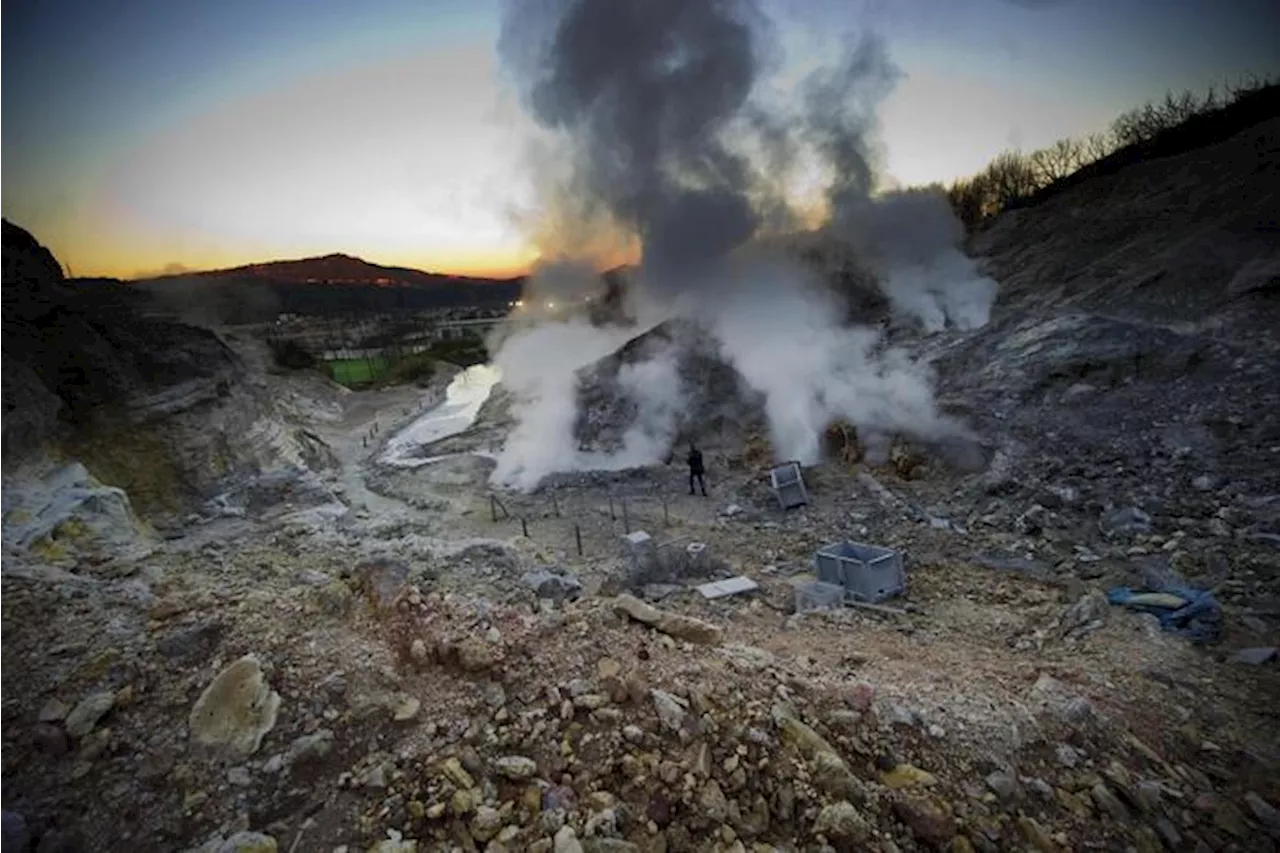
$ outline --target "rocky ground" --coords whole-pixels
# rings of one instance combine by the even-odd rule
[[[440,389],[345,393],[314,377],[274,374],[255,343],[224,335],[240,385],[179,410],[185,442],[211,409],[252,414],[215,420],[219,436],[254,423],[285,449],[248,474],[241,451],[217,498],[137,519],[127,499],[88,476],[70,480],[73,511],[55,525],[11,514],[11,496],[32,485],[6,476],[3,641],[4,842],[15,850],[395,851],[924,850],[1274,850],[1280,841],[1280,665],[1280,384],[1274,280],[1254,274],[1276,255],[1263,230],[1239,237],[1277,198],[1271,173],[1251,168],[1195,183],[1178,198],[1192,212],[1161,227],[1187,256],[1130,246],[1133,231],[1073,212],[1106,192],[1090,184],[998,222],[974,244],[1003,289],[989,327],[911,342],[934,361],[943,402],[978,435],[983,464],[975,471],[932,449],[896,444],[887,464],[869,467],[852,441],[805,475],[812,502],[784,513],[771,495],[760,438],[707,447],[711,497],[688,496],[681,466],[557,477],[532,495],[492,494],[484,456],[507,426],[501,393],[469,431],[423,452],[462,454],[412,470],[378,465],[382,444]],[[886,545],[905,554],[906,592],[881,608],[795,613],[795,593],[817,548],[846,538]],[[1172,581],[1213,592],[1222,609],[1218,641],[1199,645],[1107,600],[1109,588]],[[620,545],[623,533],[640,528],[673,549],[701,541],[710,558],[679,576],[637,578]],[[1236,140],[1229,150],[1166,164],[1166,173],[1195,178],[1196,163],[1266,160],[1275,131]],[[692,585],[741,573],[760,584],[757,592],[706,601]],[[1240,239],[1208,259],[1198,238],[1215,229]],[[1209,293],[1183,299],[1190,256]],[[1158,193],[1124,221],[1146,221],[1169,205]],[[1081,245],[1057,234],[1079,227],[1089,261],[1072,260]],[[1134,293],[1163,310],[1132,308]]]

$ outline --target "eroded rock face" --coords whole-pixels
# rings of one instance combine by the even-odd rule
[[[223,749],[241,756],[252,755],[259,747],[264,735],[275,726],[281,698],[265,681],[259,660],[253,655],[247,655],[224,669],[204,691],[193,708],[189,720],[192,738],[202,745]]]
[[[64,277],[63,270],[55,257],[30,234],[7,220],[2,223],[3,245],[3,273],[5,285],[3,296],[4,315],[6,319],[17,319],[30,322],[47,317],[54,309],[60,296],[59,289]]]
[[[149,546],[149,538],[135,516],[128,496],[123,490],[103,485],[78,462],[50,471],[44,476],[8,493],[4,521],[4,541],[8,548],[31,552],[51,562],[80,555],[107,556],[126,556],[139,554]]]
[[[323,442],[296,426],[261,386],[250,381],[246,366],[213,331],[148,315],[145,294],[118,282],[94,282],[89,286],[65,281],[57,260],[26,231],[4,222],[3,449],[6,462],[21,462],[55,450],[79,460],[102,483],[124,489],[139,513],[181,512],[262,472],[307,472],[333,463]],[[20,486],[7,477],[6,492]]]

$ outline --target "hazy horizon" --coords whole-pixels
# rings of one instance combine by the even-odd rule
[[[377,264],[467,275],[506,276],[524,272],[537,255],[519,221],[535,197],[527,154],[532,128],[503,77],[495,48],[501,10],[497,0],[374,0],[356,8],[335,1],[205,4],[140,0],[120,9],[74,0],[4,5],[4,217],[29,230],[78,276],[138,276],[345,253]],[[878,116],[885,174],[901,186],[946,181],[977,171],[1002,150],[1039,148],[1057,139],[1103,129],[1119,113],[1170,90],[1197,89],[1250,74],[1275,74],[1280,59],[1265,33],[1280,31],[1280,10],[1266,0],[1234,0],[1214,6],[1197,1],[965,0],[956,3],[810,0],[767,0],[797,75],[808,57],[794,48],[815,32],[880,32],[903,75]]]

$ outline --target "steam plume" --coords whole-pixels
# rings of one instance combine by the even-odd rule
[[[641,262],[630,294],[632,327],[602,326],[561,316],[513,330],[495,357],[514,396],[518,422],[493,475],[497,482],[528,488],[551,471],[658,462],[686,423],[689,403],[710,390],[682,387],[678,367],[683,345],[678,339],[648,363],[623,367],[616,382],[638,412],[620,453],[607,457],[579,450],[572,432],[578,418],[577,371],[658,322],[677,317],[713,340],[747,386],[762,398],[777,456],[816,462],[821,432],[835,418],[851,421],[869,436],[903,433],[939,439],[959,429],[936,413],[929,372],[900,350],[887,349],[870,327],[848,327],[826,281],[766,240],[802,220],[786,193],[786,177],[802,163],[820,163],[827,175],[825,240],[842,245],[881,288],[896,312],[915,318],[928,331],[985,324],[995,288],[959,250],[961,231],[941,193],[915,190],[879,195],[875,115],[900,75],[883,42],[870,32],[852,40],[838,62],[811,73],[790,99],[768,98],[779,49],[775,31],[752,0],[527,0],[509,5],[499,49],[533,119],[557,140],[569,173],[555,190],[557,210],[578,216],[581,234],[619,228],[639,242]],[[538,271],[529,292],[563,295],[591,290],[579,267],[555,264]]]

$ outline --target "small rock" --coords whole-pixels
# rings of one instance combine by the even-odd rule
[[[89,696],[80,701],[66,717],[65,722],[65,728],[68,734],[76,738],[82,738],[91,732],[101,718],[111,710],[115,703],[115,693],[111,691],[103,691]]]
[[[1119,822],[1127,822],[1130,818],[1128,810],[1108,787],[1101,783],[1094,785],[1090,792],[1094,802],[1103,811]]]
[[[1280,832],[1280,811],[1254,792],[1248,792],[1245,797],[1246,804],[1256,819],[1273,833]]]
[[[1210,491],[1216,487],[1217,479],[1207,474],[1203,474],[1196,477],[1192,480],[1192,485],[1196,490],[1203,491]]]
[[[684,724],[688,705],[684,700],[664,691],[653,689],[651,693],[656,711],[663,726],[674,732],[680,731]]]
[[[558,812],[563,813],[572,810],[577,799],[573,789],[565,785],[557,785],[546,789],[541,795],[541,807],[545,813]]]
[[[666,827],[672,819],[672,802],[661,790],[651,794],[646,810],[646,817],[658,827]]]
[[[574,830],[567,825],[562,827],[556,833],[554,839],[554,853],[584,853],[582,844],[577,839]]]
[[[997,796],[1002,802],[1009,803],[1015,801],[1019,794],[1019,787],[1016,779],[1011,775],[1002,771],[997,771],[988,775],[985,779],[986,784]]]
[[[232,767],[227,773],[228,782],[233,785],[240,787],[249,787],[252,783],[252,779],[248,767]]]
[[[881,774],[881,782],[887,787],[894,789],[901,789],[916,786],[932,786],[938,781],[933,774],[907,763],[899,763],[891,770]]]
[[[1144,812],[1151,813],[1157,812],[1160,806],[1162,798],[1162,789],[1159,784],[1145,779],[1137,784],[1135,795],[1138,804]]]
[[[541,569],[524,574],[521,581],[534,591],[535,595],[541,599],[549,599],[556,602],[574,599],[581,595],[583,587],[579,579],[571,575],[552,572],[545,569]]]
[[[918,726],[922,721],[918,713],[911,709],[899,704],[893,704],[889,709],[886,715],[886,720],[891,723],[904,726],[913,727]]]
[[[1037,822],[1029,816],[1021,816],[1017,822],[1019,831],[1027,843],[1042,853],[1057,853],[1059,847]]]
[[[843,801],[823,807],[814,825],[814,832],[831,840],[857,844],[865,843],[871,835],[871,827],[854,806],[850,802]]]
[[[1079,599],[1064,612],[1059,622],[1059,627],[1063,636],[1084,636],[1097,630],[1105,624],[1110,607],[1107,597],[1099,590],[1092,590]]]
[[[1063,766],[1070,769],[1075,767],[1079,764],[1080,758],[1080,752],[1073,747],[1067,744],[1059,744],[1055,751],[1058,762]]]
[[[939,848],[945,847],[956,834],[954,822],[938,803],[914,797],[904,797],[893,802],[893,811],[901,822],[909,828],[914,836],[921,841]]]
[[[501,649],[494,644],[475,637],[467,637],[460,641],[456,648],[459,666],[466,672],[477,672],[489,669],[501,661]]]
[[[728,800],[717,782],[713,779],[705,783],[698,796],[699,813],[712,823],[722,823],[728,816]]]
[[[1169,850],[1177,850],[1181,849],[1182,839],[1180,834],[1173,823],[1169,818],[1161,816],[1155,823],[1155,829],[1161,840]]]
[[[1026,787],[1037,797],[1045,801],[1050,802],[1054,800],[1054,788],[1044,780],[1039,778],[1033,778],[1026,781]]]
[[[418,714],[421,708],[421,701],[415,697],[405,697],[397,703],[393,711],[393,720],[397,722],[404,722],[414,719]]]
[[[1108,535],[1132,536],[1145,533],[1150,533],[1152,529],[1152,518],[1137,507],[1128,507],[1116,511],[1104,518],[1100,525],[1104,533]]]
[[[410,566],[402,560],[390,558],[375,558],[359,565],[356,570],[365,596],[378,610],[384,611],[393,608],[402,591],[407,585],[411,570]]]
[[[1238,650],[1230,658],[1231,662],[1257,666],[1264,664],[1276,657],[1277,653],[1280,649],[1276,647],[1255,647]]]
[[[278,848],[276,839],[271,836],[256,832],[242,831],[234,834],[230,837],[217,848],[217,853],[277,853]]]
[[[423,664],[429,662],[430,658],[430,653],[424,640],[420,637],[413,640],[410,647],[410,656],[412,660],[419,664]]]
[[[38,715],[38,721],[44,723],[58,723],[63,721],[71,709],[69,705],[55,698],[47,701],[41,708]]]
[[[389,770],[387,761],[375,765],[366,772],[360,781],[364,787],[375,789],[383,789],[387,787],[388,781]]]
[[[614,809],[608,808],[593,813],[588,820],[584,829],[584,834],[587,838],[598,837],[609,837],[617,834],[617,815]]]
[[[202,660],[211,655],[220,641],[225,629],[221,623],[210,622],[173,631],[158,640],[156,646],[158,652],[165,657],[190,663],[196,663],[198,658]]]
[[[496,711],[504,706],[507,700],[506,692],[501,683],[494,681],[488,681],[483,687],[482,692],[485,703],[490,709]]]
[[[482,805],[477,808],[469,826],[472,835],[477,841],[485,842],[496,836],[503,826],[504,822],[501,814],[498,810],[486,805]]]
[[[441,764],[441,771],[444,776],[457,787],[465,790],[474,788],[476,784],[473,777],[462,765],[461,761],[456,757],[450,757]]]
[[[287,758],[288,763],[292,764],[321,759],[328,755],[333,746],[335,738],[333,731],[326,729],[320,729],[313,733],[296,738],[290,745]]]
[[[624,739],[631,743],[636,744],[640,743],[644,737],[644,731],[640,727],[633,725],[627,725],[622,730],[622,735]]]
[[[513,781],[522,781],[532,778],[537,770],[536,762],[526,757],[520,756],[505,756],[498,759],[495,763],[495,769],[502,776]]]

